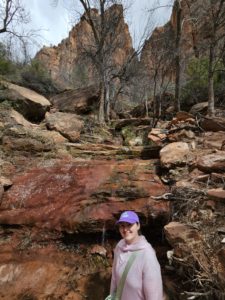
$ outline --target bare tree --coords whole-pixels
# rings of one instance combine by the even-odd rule
[[[153,111],[154,117],[160,117],[161,113],[161,105],[162,107],[161,98],[162,94],[165,93],[168,87],[169,83],[171,83],[171,77],[173,73],[171,70],[173,67],[173,51],[174,49],[173,40],[171,36],[171,26],[172,25],[168,24],[160,28],[153,33],[149,41],[151,44],[149,54],[151,58],[150,71],[153,84]]]
[[[174,2],[172,1],[167,1],[167,3],[160,5],[159,1],[156,1],[155,7],[148,11],[152,12],[161,8],[165,8],[165,7],[169,8],[173,7],[174,17],[175,15],[175,21],[176,27],[174,31],[174,46],[172,47],[174,50],[174,59],[175,81],[175,109],[176,111],[180,111],[180,102],[181,80],[181,49],[182,29],[182,25],[184,21],[182,0],[175,0]],[[158,74],[154,76],[158,77]]]
[[[128,27],[124,21],[124,13],[128,7],[122,6],[126,1],[118,0],[74,0],[73,3],[74,9],[77,10],[77,5],[79,4],[83,7],[84,15],[80,14],[82,21],[86,21],[89,27],[89,36],[86,32],[85,40],[81,34],[78,45],[79,49],[79,53],[82,53],[95,69],[96,79],[99,83],[100,96],[98,118],[100,123],[110,120],[110,110],[116,103],[119,96],[120,95],[125,92],[127,82],[134,72],[133,67],[135,64],[133,63],[137,58],[140,47],[136,51],[132,47],[132,41],[129,35]],[[57,0],[54,0],[55,4],[57,4]]]
[[[181,44],[182,24],[182,11],[181,0],[175,0],[174,4],[174,8],[176,16],[176,24],[175,43],[175,68],[176,72],[175,87],[175,109],[176,111],[180,111],[180,90],[181,86],[180,82],[181,74],[181,47],[180,42]]]
[[[224,52],[225,30],[224,31],[225,25],[225,0],[221,0],[215,1],[209,0],[211,1],[206,1],[207,7],[207,16],[208,22],[207,22],[209,33],[209,58],[208,81],[208,116],[215,116],[215,106],[214,85],[214,75],[218,58],[221,58],[222,53]],[[222,48],[220,47],[222,43]]]
[[[214,82],[215,72],[217,72],[218,66],[218,62],[221,61],[224,54],[225,46],[225,0],[193,0],[191,6],[192,4],[192,13],[193,19],[197,20],[197,28],[200,42],[199,43],[199,47],[201,54],[208,57],[208,116],[215,116],[215,99]]]
[[[112,56],[115,49],[115,36],[114,34],[119,22],[121,19],[121,12],[117,11],[113,12],[107,14],[107,9],[112,2],[106,3],[109,1],[99,1],[99,16],[96,16],[96,12],[91,9],[91,5],[90,1],[86,1],[80,0],[85,12],[85,19],[90,26],[93,37],[91,45],[85,47],[85,52],[91,59],[96,69],[99,76],[100,82],[100,94],[99,115],[99,119],[100,123],[105,123],[105,117],[109,115],[110,104],[109,101],[109,92],[112,67]]]
[[[8,33],[17,36],[21,36],[18,32],[18,27],[19,25],[28,23],[30,20],[29,14],[27,13],[22,5],[20,0],[4,0],[6,1],[1,1],[0,6],[0,33]]]
[[[28,50],[28,44],[34,44],[34,43],[38,44],[38,39],[40,38],[39,33],[39,29],[35,30],[31,29],[24,29],[24,25],[28,24],[30,21],[30,14],[26,11],[24,6],[21,0],[0,0],[0,31],[1,37],[5,39],[5,43],[11,47],[12,47],[14,41],[17,40],[17,53],[18,51],[18,41],[20,42],[21,48],[21,53],[23,53],[26,61],[29,57]]]

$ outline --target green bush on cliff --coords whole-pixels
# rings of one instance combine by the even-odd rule
[[[0,74],[2,75],[6,75],[12,72],[13,71],[13,67],[10,61],[6,60],[5,59],[0,57]]]
[[[15,64],[10,60],[10,56],[7,50],[5,45],[0,42],[0,75],[4,75],[11,74],[15,71]]]
[[[189,63],[186,69],[186,82],[182,89],[181,96],[181,104],[184,109],[193,105],[199,102],[207,101],[208,95],[208,71],[209,63],[208,58],[204,57],[199,58],[192,58]],[[223,84],[224,86],[224,79],[222,75],[221,75],[224,71],[224,67],[222,61],[218,61],[214,67],[215,70],[214,75],[214,88],[216,96],[221,90]]]
[[[52,82],[51,78],[44,66],[37,60],[33,60],[29,63],[24,64],[14,61],[9,52],[4,44],[0,42],[0,75],[5,79],[15,83],[32,89],[46,96],[50,94],[54,94],[58,91]]]
[[[57,90],[52,81],[50,75],[42,64],[37,60],[32,60],[30,64],[26,65],[21,72],[22,84],[23,85],[36,91],[42,94],[46,95],[50,94],[54,94]]]

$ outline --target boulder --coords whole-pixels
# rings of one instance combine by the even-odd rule
[[[200,121],[200,125],[203,130],[207,131],[211,131],[215,132],[220,131],[225,131],[225,118],[219,117],[212,117],[214,118],[205,117]]]
[[[64,112],[78,113],[79,114],[88,113],[94,110],[98,107],[99,97],[99,89],[94,86],[90,86],[85,88],[73,90],[69,90],[56,95],[57,96],[53,96],[50,100],[54,107],[58,109],[59,111]]]
[[[184,125],[189,125],[187,124],[194,125],[196,123],[193,115],[189,113],[184,111],[179,111],[181,112],[177,112],[176,116],[169,122],[167,128],[169,129],[177,127],[178,128]]]
[[[1,123],[2,133],[6,127],[16,126],[20,126],[24,128],[30,129],[33,128],[37,128],[37,125],[30,122],[25,119],[24,116],[12,108],[5,105],[5,103],[1,103],[0,106],[0,117],[2,122]]]
[[[225,151],[218,151],[218,152],[206,155],[199,157],[196,163],[198,169],[204,172],[210,173],[215,172],[221,172],[225,171]]]
[[[40,153],[53,151],[61,144],[65,143],[66,139],[61,135],[57,132],[52,132],[47,130],[43,130],[39,128],[32,128],[30,129],[21,127],[17,127],[5,128],[2,140],[2,146],[4,151],[8,152],[17,151],[21,151],[21,153],[27,152],[28,153]]]
[[[181,267],[181,269],[184,264],[187,271],[188,270],[193,269],[193,273],[197,270],[199,278],[203,277],[208,279],[209,281],[213,281],[216,273],[217,281],[216,282],[224,287],[225,281],[225,275],[224,252],[222,248],[218,251],[207,251],[208,246],[205,242],[204,237],[199,229],[193,227],[179,222],[171,222],[164,227],[166,237],[171,246],[174,248],[172,259],[173,263]],[[215,234],[215,232],[211,232]]]
[[[213,149],[222,150],[223,145],[225,141],[225,132],[223,131],[213,132],[209,131],[211,132],[204,132],[203,136],[203,140],[202,143],[204,148],[208,148]]]
[[[202,114],[206,114],[207,112],[208,106],[208,102],[202,102],[198,103],[192,106],[192,108],[191,108],[189,113],[193,115],[195,115],[199,113]]]
[[[51,130],[55,130],[72,142],[76,142],[78,141],[80,137],[80,133],[84,126],[84,122],[77,115],[69,113],[56,112],[51,114],[49,113],[46,114],[46,126]]]
[[[224,201],[225,203],[225,190],[222,188],[218,188],[214,189],[211,189],[207,191],[207,193],[208,197],[214,200]]]
[[[172,166],[177,166],[185,164],[187,164],[189,161],[190,152],[188,144],[184,142],[176,142],[169,144],[164,147],[160,150],[160,161],[162,166],[168,168],[169,168]]]
[[[0,107],[0,117],[2,121],[2,130],[1,135],[2,149],[9,154],[9,151],[19,151],[32,153],[39,152],[44,152],[54,150],[56,146],[64,143],[68,140],[59,133],[54,131],[47,130],[40,125],[34,124],[26,120],[20,113],[9,107],[6,108],[3,104]]]
[[[5,101],[9,102],[12,107],[19,112],[28,120],[32,122],[40,122],[44,117],[46,112],[50,107],[50,102],[43,96],[31,90],[5,81],[1,81],[0,100],[1,102]]]
[[[158,128],[152,128],[148,135],[148,137],[151,141],[160,146],[162,146],[164,141],[166,141],[167,137],[167,135],[168,131],[164,129]]]
[[[183,259],[187,265],[192,265],[197,262],[202,266],[206,272],[210,272],[211,268],[211,263],[210,259],[206,255],[203,250],[204,248],[204,243],[200,234],[197,230],[190,226],[177,222],[171,222],[165,226],[164,229],[167,240],[174,249],[174,255],[178,258]]]
[[[193,131],[192,130],[188,130],[182,129],[174,133],[169,134],[167,137],[170,142],[186,142],[193,143],[195,139],[195,135]]]

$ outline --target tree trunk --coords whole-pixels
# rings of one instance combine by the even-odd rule
[[[181,71],[180,64],[180,49],[181,31],[181,16],[182,12],[181,5],[179,1],[180,0],[176,0],[175,4],[176,10],[177,23],[176,26],[176,47],[175,68],[176,72],[175,89],[175,109],[177,112],[180,111],[180,75]]]
[[[162,112],[162,94],[161,91],[159,96],[158,103],[158,116],[160,119]]]
[[[148,103],[148,97],[146,97],[145,100],[145,113],[146,111],[145,115],[147,119],[149,116]]]
[[[208,78],[208,116],[212,116],[211,117],[215,115],[215,108],[214,91],[214,78],[213,73],[214,55],[214,51],[213,42],[211,46],[210,45],[209,61]]]
[[[101,82],[100,89],[100,93],[99,106],[99,110],[98,119],[100,124],[105,124],[105,118],[104,109],[105,97],[105,93],[103,84]]]
[[[110,82],[106,81],[105,86],[105,94],[106,110],[106,121],[109,122],[110,120],[110,112],[111,108],[110,101],[109,92],[110,94],[109,87],[109,83]]]
[[[156,93],[156,89],[157,81],[156,83],[157,79],[157,72],[155,72],[154,77],[154,81],[153,96],[153,118],[155,119],[157,115],[157,104]]]

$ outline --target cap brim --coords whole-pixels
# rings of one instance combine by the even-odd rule
[[[133,224],[139,221],[135,220],[129,220],[125,219],[121,219],[117,221],[116,224],[116,225],[123,222],[126,223]]]

